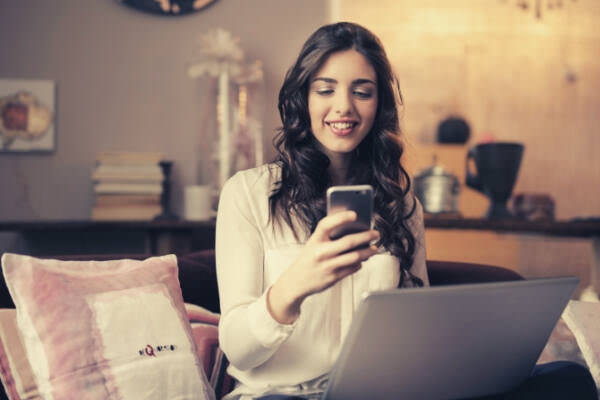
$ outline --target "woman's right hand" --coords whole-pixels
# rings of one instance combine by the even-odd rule
[[[327,289],[345,277],[354,273],[361,268],[361,263],[377,253],[377,247],[373,245],[359,249],[354,249],[379,239],[379,234],[375,229],[347,235],[335,240],[330,239],[331,232],[337,228],[356,219],[356,213],[352,211],[345,211],[324,217],[319,222],[315,230],[307,242],[301,254],[271,287],[267,297],[267,306],[274,319],[283,324],[291,324],[299,317],[301,303],[309,296]]]

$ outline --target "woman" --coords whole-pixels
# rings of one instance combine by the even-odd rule
[[[402,154],[397,108],[402,103],[399,88],[380,41],[365,28],[348,22],[322,26],[305,43],[296,62],[288,72],[279,95],[279,110],[283,125],[276,139],[278,157],[274,163],[238,173],[229,180],[222,190],[217,221],[216,244],[217,270],[222,314],[219,329],[220,345],[230,361],[229,373],[237,380],[238,385],[227,399],[249,399],[272,394],[309,397],[322,393],[327,383],[327,376],[335,361],[355,310],[364,292],[402,287],[428,285],[422,209],[410,190],[410,179],[400,162]],[[325,192],[331,185],[370,184],[374,190],[374,208],[373,229],[331,241],[330,232],[357,217],[351,211],[325,216]]]

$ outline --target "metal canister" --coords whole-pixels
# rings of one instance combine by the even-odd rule
[[[434,164],[420,172],[414,179],[415,185],[415,193],[422,205],[425,212],[433,214],[458,213],[458,196],[460,188],[460,184],[458,178],[453,174],[447,171],[440,165],[439,165],[434,156]]]

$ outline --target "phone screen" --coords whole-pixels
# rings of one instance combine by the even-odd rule
[[[357,213],[357,219],[350,223],[344,225],[333,231],[330,238],[334,240],[346,235],[367,230],[371,228],[371,224],[373,204],[373,188],[369,185],[354,185],[352,186],[334,186],[329,188],[327,192],[327,213],[330,215],[341,211],[352,210]]]

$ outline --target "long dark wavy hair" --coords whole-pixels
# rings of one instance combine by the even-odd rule
[[[318,143],[311,130],[311,121],[308,108],[308,94],[311,78],[332,53],[352,49],[362,54],[375,70],[377,78],[378,107],[372,129],[353,152],[350,165],[348,184],[370,184],[374,190],[374,228],[380,232],[380,245],[400,260],[400,287],[408,277],[416,286],[424,283],[410,272],[415,248],[415,238],[406,222],[414,211],[416,203],[410,193],[411,180],[400,161],[403,151],[400,135],[399,119],[397,106],[403,105],[398,81],[394,75],[384,50],[378,38],[368,30],[354,23],[341,22],[321,27],[311,35],[302,48],[296,62],[288,71],[279,94],[278,109],[283,123],[273,141],[278,153],[274,163],[280,166],[281,176],[269,198],[270,218],[280,224],[283,220],[299,238],[294,218],[311,234],[326,213],[325,192],[332,182],[327,169],[331,161],[319,148]]]

